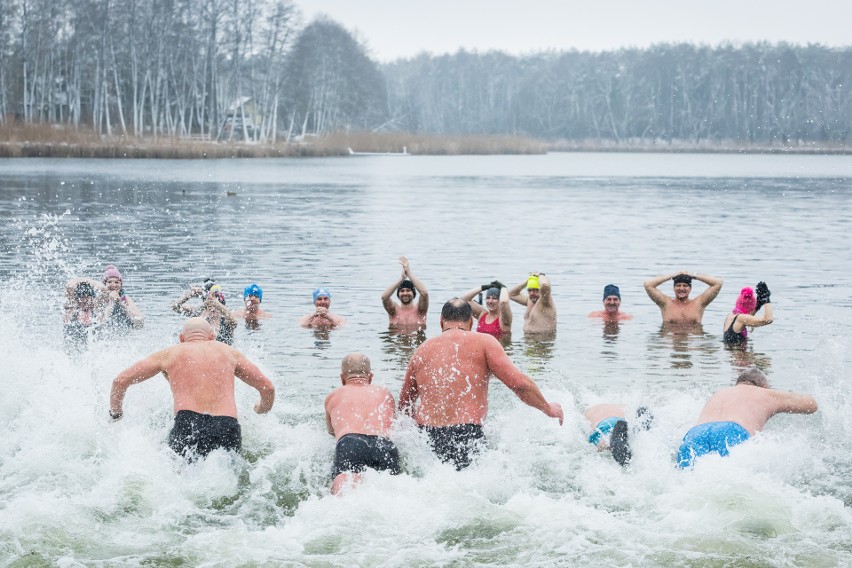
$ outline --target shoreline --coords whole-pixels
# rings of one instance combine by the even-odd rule
[[[249,142],[212,142],[194,139],[103,137],[90,131],[64,129],[35,125],[28,127],[0,127],[0,158],[92,158],[115,159],[217,159],[309,157],[350,157],[350,148],[359,153],[425,155],[538,155],[557,152],[596,153],[677,153],[756,154],[851,155],[852,147],[841,145],[781,145],[745,144],[731,140],[698,143],[681,141],[665,142],[634,140],[619,143],[607,140],[547,141],[512,135],[474,136],[437,136],[396,133],[338,133],[291,142],[268,144]]]

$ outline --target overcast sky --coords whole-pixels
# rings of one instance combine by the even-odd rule
[[[852,46],[852,0],[418,0],[295,0],[308,24],[317,14],[325,14],[367,42],[372,57],[381,61],[416,55],[424,51],[435,54],[454,53],[460,48],[479,51],[498,50],[514,54],[551,49],[606,50],[622,47],[643,47],[660,42],[686,42],[716,45],[724,41],[737,43],[762,40],[803,44],[816,43],[831,46]]]

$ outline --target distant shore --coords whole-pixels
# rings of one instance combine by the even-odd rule
[[[197,139],[154,138],[150,137],[101,136],[89,131],[44,125],[22,126],[0,126],[0,158],[50,157],[59,158],[174,159],[203,159],[349,156],[350,152],[425,155],[518,155],[557,152],[737,153],[774,154],[852,154],[852,147],[841,145],[822,145],[814,143],[791,145],[765,145],[732,141],[704,141],[700,142],[637,140],[616,142],[611,140],[547,141],[512,135],[454,136],[438,136],[397,133],[338,133],[320,137],[308,137],[291,142],[264,143],[233,141],[214,142]]]

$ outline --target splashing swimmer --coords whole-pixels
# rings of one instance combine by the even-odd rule
[[[610,450],[615,461],[623,466],[628,465],[632,458],[632,453],[629,441],[629,433],[628,422],[625,418],[627,414],[626,405],[609,403],[592,405],[586,409],[584,415],[591,429],[588,441],[600,451]],[[654,418],[651,412],[645,407],[638,407],[635,411],[635,430],[649,430],[653,424]]]
[[[497,340],[491,335],[471,331],[473,322],[472,313],[469,303],[460,298],[452,298],[443,307],[440,319],[442,334],[427,340],[416,350],[409,363],[399,398],[399,409],[412,416],[418,425],[429,437],[433,450],[442,461],[452,463],[460,470],[468,466],[484,439],[482,424],[488,412],[488,390],[490,375],[494,375],[528,405],[563,423],[563,410],[559,404],[547,401],[532,379],[515,367]]]
[[[395,400],[386,388],[372,384],[373,375],[369,358],[361,353],[350,353],[342,359],[340,377],[343,386],[338,387],[325,398],[326,423],[328,431],[337,440],[333,466],[331,494],[338,494],[350,483],[359,482],[363,471],[367,468],[382,471],[386,470],[395,475],[400,473],[399,454],[395,445],[388,437],[395,414]]]
[[[644,285],[646,292],[651,299],[661,310],[662,319],[664,324],[701,324],[705,308],[716,298],[722,288],[723,282],[721,278],[700,274],[689,274],[685,272],[676,272],[676,273],[655,277],[646,281]],[[692,288],[693,279],[698,280],[709,286],[702,294],[692,299],[688,298]],[[658,290],[658,286],[669,280],[673,281],[674,298],[668,296]]]
[[[193,286],[171,306],[173,311],[188,317],[201,317],[210,323],[214,330],[216,340],[231,345],[233,341],[233,335],[237,325],[236,319],[225,305],[225,297],[221,286],[215,283],[212,278],[207,278],[202,286]],[[185,305],[190,299],[195,297],[205,298],[201,306],[191,307]]]
[[[381,296],[382,304],[389,317],[389,326],[396,328],[415,331],[425,329],[429,302],[429,293],[424,284],[412,273],[407,258],[403,256],[399,260],[402,267],[402,273],[400,279],[390,285]],[[391,297],[395,291],[399,303],[393,301]],[[419,291],[420,297],[415,306],[414,301]]]
[[[235,399],[235,376],[259,392],[260,400],[254,407],[255,413],[264,414],[272,409],[276,389],[262,371],[237,350],[220,342],[214,341],[215,335],[213,328],[203,317],[193,317],[186,321],[180,334],[180,343],[153,354],[122,371],[112,382],[109,414],[114,421],[123,417],[123,401],[128,387],[162,373],[168,382],[173,395],[174,425],[169,435],[168,443],[173,450],[190,462],[197,456],[205,457],[214,449],[240,450],[242,440]]]
[[[779,413],[812,414],[818,410],[816,399],[808,395],[771,389],[765,374],[756,367],[751,367],[740,374],[734,386],[719,390],[707,401],[698,419],[698,424],[686,433],[677,454],[677,465],[682,468],[691,466],[697,457],[710,453],[717,453],[722,456],[727,456],[731,447],[746,441],[757,432],[762,430],[769,418]]]

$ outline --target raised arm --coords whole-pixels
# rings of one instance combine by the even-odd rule
[[[509,294],[507,288],[503,287],[500,290],[500,295],[499,299],[500,305],[500,320],[501,330],[505,333],[510,333],[513,317],[511,309]]]
[[[262,414],[269,412],[273,405],[275,397],[275,389],[272,383],[255,364],[250,361],[238,351],[238,358],[235,368],[235,376],[258,391],[261,397],[259,402],[254,406],[255,413]]]
[[[646,292],[653,302],[663,309],[670,300],[670,298],[666,295],[658,290],[658,286],[681,273],[673,273],[671,274],[658,276],[645,281],[643,285]]]
[[[515,286],[508,291],[508,294],[511,300],[516,302],[525,306],[528,305],[529,300],[527,295],[522,293],[526,287],[529,279],[525,279],[523,282]]]
[[[532,379],[515,367],[497,340],[489,336],[483,336],[483,340],[487,343],[486,352],[486,357],[491,372],[512,391],[526,404],[541,411],[546,415],[553,418],[558,418],[561,426],[563,423],[564,415],[560,404],[548,402]]]
[[[203,294],[203,289],[199,287],[191,287],[189,291],[184,294],[172,304],[172,310],[183,315],[192,315],[194,310],[184,305],[188,301],[192,298],[200,296]]]
[[[747,314],[740,314],[737,320],[743,322],[744,326],[759,327],[773,323],[773,316],[771,304],[768,303],[764,305],[761,317],[759,317]]]
[[[468,302],[473,312],[475,320],[477,319],[487,312],[486,308],[473,300],[474,297],[481,293],[484,286],[480,286],[471,289],[461,295],[460,298]]]
[[[389,316],[394,316],[396,313],[396,304],[392,299],[393,294],[398,290],[400,285],[405,277],[405,272],[403,271],[402,275],[383,292],[381,296],[382,304]]]
[[[552,306],[551,284],[549,278],[542,273],[533,273],[539,277],[540,295],[539,303],[543,306]]]
[[[426,287],[411,271],[408,261],[405,257],[401,257],[400,261],[403,267],[403,278],[407,277],[413,284],[419,295],[418,306],[418,311],[420,315],[424,315],[427,313],[429,304],[429,293]]]
[[[700,295],[697,298],[703,307],[705,307],[717,297],[723,285],[723,280],[717,277],[701,274],[694,274],[693,278],[702,282],[708,285],[708,288]]]
[[[120,419],[123,414],[123,400],[127,390],[130,386],[144,381],[156,375],[164,370],[163,364],[164,352],[161,351],[135,363],[131,366],[120,373],[114,380],[112,384],[110,398],[110,416],[114,419]]]

